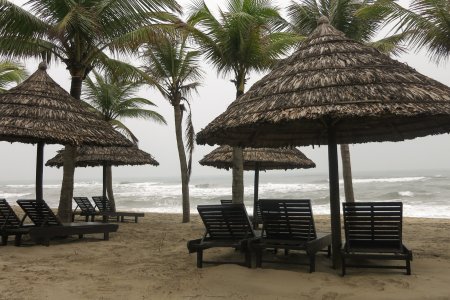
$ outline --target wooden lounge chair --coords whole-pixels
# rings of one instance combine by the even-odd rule
[[[256,263],[257,267],[261,267],[263,262],[262,253],[263,249],[284,249],[286,255],[291,250],[300,250],[305,251],[309,259],[308,263],[310,272],[315,272],[315,257],[317,252],[326,249],[329,257],[331,250],[331,235],[323,233],[316,233],[314,221],[311,207],[311,203],[309,199],[292,200],[259,199],[263,224],[261,238],[253,240],[251,247],[256,251]],[[272,261],[264,260],[264,262],[276,262]],[[289,263],[295,263],[290,260]],[[296,263],[300,265],[305,263]]]
[[[202,269],[203,263],[231,263],[242,264],[242,262],[203,261],[203,251],[210,248],[221,247],[233,248],[241,251],[245,253],[245,260],[244,265],[250,268],[251,260],[251,255],[248,246],[248,240],[254,238],[255,234],[252,228],[245,208],[243,204],[226,204],[222,205],[198,205],[197,209],[204,224],[206,230],[203,238],[189,241],[187,247],[190,253],[197,252],[197,267]]]
[[[7,199],[0,199],[0,234],[2,239],[1,244],[6,246],[9,236],[15,236],[15,245],[20,247],[21,243],[22,235],[29,233],[29,229],[35,225],[22,225],[21,221],[17,215],[6,200]]]
[[[28,233],[33,241],[48,246],[51,238],[72,235],[78,235],[81,239],[84,234],[93,234],[102,233],[105,240],[109,240],[109,232],[116,232],[118,228],[118,224],[107,224],[95,222],[65,223],[61,223],[57,216],[53,212],[44,201],[28,200],[17,200],[17,202],[26,215],[22,218],[21,225],[27,217],[36,225],[29,228]]]
[[[74,200],[77,205],[74,210],[72,216],[72,221],[74,221],[75,214],[76,215],[86,216],[85,217],[85,221],[88,222],[90,217],[92,222],[95,220],[95,216],[99,215],[99,214],[95,209],[95,208],[91,203],[88,197],[73,197]]]
[[[346,268],[350,267],[361,268],[370,268],[405,269],[407,275],[411,275],[411,270],[412,252],[406,248],[402,241],[402,202],[358,202],[356,203],[343,203],[344,225],[346,242],[342,251],[342,276],[346,275]],[[348,259],[371,260],[371,259],[382,260],[405,260],[405,266],[382,265],[353,262],[349,264]]]
[[[110,201],[106,197],[100,196],[93,196],[92,199],[93,199],[95,204],[95,208],[99,209],[100,214],[104,216],[104,218],[108,219],[108,217],[113,217],[117,218],[117,221],[125,222],[125,217],[130,217],[134,218],[136,224],[138,222],[138,218],[140,217],[144,217],[145,215],[144,213],[132,212],[120,212],[113,210]]]

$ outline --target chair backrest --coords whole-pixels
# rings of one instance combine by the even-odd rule
[[[222,203],[220,204],[232,204],[232,200],[228,199],[223,199],[219,201]]]
[[[86,197],[73,197],[73,198],[77,205],[81,210],[81,212],[86,213],[94,213],[96,212],[95,207],[91,204],[90,200]]]
[[[95,208],[96,206],[100,212],[112,212],[114,211],[111,206],[109,199],[103,196],[93,196],[92,198],[95,204]]]
[[[254,237],[255,235],[250,223],[244,204],[221,204],[219,205],[198,205],[197,209],[204,224],[206,229],[206,233],[205,237],[212,239],[223,240],[236,240],[236,241],[248,238]]]
[[[345,230],[346,246],[349,250],[353,247],[369,247],[378,248],[383,247],[402,248],[402,202],[356,202],[354,203],[343,203],[344,226]]]
[[[20,220],[14,211],[6,200],[7,199],[0,199],[0,229],[5,228],[16,228],[20,226],[21,222]]]
[[[27,217],[37,226],[58,226],[63,225],[58,218],[49,207],[45,201],[27,200],[22,199],[17,201],[18,205],[20,206],[25,213],[25,215],[22,221]]]
[[[265,238],[270,239],[276,239],[302,241],[308,241],[317,239],[310,199],[260,199],[259,201],[263,224],[263,233]]]

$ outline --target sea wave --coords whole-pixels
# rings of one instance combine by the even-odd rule
[[[383,182],[391,183],[406,182],[423,181],[429,179],[426,177],[395,177],[391,178],[377,178],[357,179],[353,179],[353,183],[385,183]],[[343,182],[341,179],[341,183]]]
[[[402,191],[398,192],[399,195],[403,197],[414,197],[415,194],[413,192],[409,191]]]

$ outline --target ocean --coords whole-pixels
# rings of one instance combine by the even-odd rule
[[[450,170],[448,171],[425,171],[356,173],[352,174],[356,201],[402,201],[404,205],[404,215],[412,217],[439,218],[450,218]],[[163,178],[141,179],[116,179],[113,185],[117,208],[121,210],[166,213],[181,213],[181,184],[177,178]],[[312,200],[314,214],[329,214],[329,203],[328,174],[295,173],[293,176],[289,171],[283,172],[260,172],[259,198],[277,198],[292,199],[307,198]],[[200,204],[209,204],[220,203],[220,199],[231,199],[231,172],[224,172],[223,176],[193,177],[190,187],[190,195],[191,211],[196,214],[196,206]],[[10,203],[14,203],[17,199],[34,199],[34,182],[6,182],[0,183],[0,198],[6,198]],[[101,194],[101,179],[97,180],[80,180],[75,183],[74,196],[95,196]],[[51,207],[58,207],[60,188],[60,182],[44,183],[44,198]],[[250,210],[253,205],[253,172],[246,172],[245,183],[245,203]],[[341,201],[344,201],[343,185],[341,180]]]

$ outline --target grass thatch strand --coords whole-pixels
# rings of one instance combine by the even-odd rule
[[[152,155],[139,149],[136,147],[109,147],[87,146],[83,146],[78,148],[77,149],[77,156],[75,162],[75,167],[91,167],[102,166],[103,164],[115,166],[132,165],[143,165],[150,164],[148,165],[158,166],[159,164],[153,157]],[[57,167],[63,167],[63,156],[64,150],[60,150],[56,156],[46,162],[46,166]]]
[[[358,143],[384,141],[399,141],[423,136],[450,132],[450,88],[445,85],[423,75],[407,65],[392,59],[373,48],[347,38],[342,33],[331,26],[325,17],[307,40],[302,43],[297,51],[288,58],[282,61],[268,74],[252,86],[249,90],[230,105],[225,112],[212,121],[208,126],[197,134],[197,143],[202,144],[223,144],[254,147],[271,147],[295,145],[327,144],[327,124],[335,124],[338,143]]]
[[[259,170],[292,169],[304,168],[303,169],[316,167],[315,163],[305,156],[302,152],[295,148],[246,148],[243,150],[244,170],[255,170],[257,166]],[[232,168],[232,148],[228,146],[221,146],[205,156],[202,160],[198,161],[201,165],[210,166],[227,170]]]
[[[19,85],[0,95],[0,140],[12,142],[35,143],[39,142],[77,145],[86,144],[110,146],[132,146],[131,142],[113,129],[111,125],[104,121],[95,113],[89,105],[84,102],[75,99],[55,82],[47,73],[45,64],[41,64],[36,72]]]

